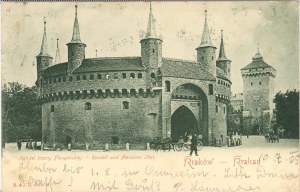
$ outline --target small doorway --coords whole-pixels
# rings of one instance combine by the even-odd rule
[[[119,144],[119,140],[117,136],[113,136],[112,139],[112,143],[115,144]]]
[[[72,143],[72,138],[70,136],[66,136],[66,144],[69,145],[67,144]]]

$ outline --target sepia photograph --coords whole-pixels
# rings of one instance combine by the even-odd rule
[[[188,192],[299,191],[299,16],[299,1],[162,1],[96,2],[73,1],[67,2],[25,2],[1,2],[1,97],[2,191],[7,192],[113,191],[122,192],[136,191],[167,192]]]

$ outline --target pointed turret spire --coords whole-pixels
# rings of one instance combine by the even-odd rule
[[[47,56],[52,57],[48,54],[47,41],[46,26],[46,19],[44,16],[44,31],[43,35],[41,48],[40,52],[38,56]]]
[[[154,22],[154,18],[152,12],[152,5],[150,1],[150,9],[148,21],[147,31],[145,36],[144,39],[152,38],[159,39],[159,38],[156,34],[156,32]]]
[[[55,64],[61,63],[60,62],[60,57],[59,44],[59,38],[57,38],[57,46],[55,60]]]
[[[225,60],[223,61],[228,60],[229,60],[226,56],[225,51],[223,39],[223,30],[221,30],[221,41],[220,45],[219,58],[218,57],[217,61],[221,60]]]
[[[259,42],[258,44],[257,53],[255,55],[252,59],[255,60],[262,60],[263,58],[260,53],[259,50]]]
[[[200,45],[198,46],[201,47],[207,47],[209,46],[214,47],[211,42],[210,34],[209,29],[207,22],[207,10],[205,10],[205,21],[204,25],[203,32]]]
[[[82,43],[81,41],[79,28],[79,24],[77,16],[77,9],[78,5],[75,5],[75,18],[74,22],[73,31],[72,39],[70,43]]]

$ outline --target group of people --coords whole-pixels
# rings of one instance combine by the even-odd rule
[[[227,139],[227,144],[229,147],[232,146],[238,146],[242,145],[242,141],[241,138],[233,137],[232,136]]]
[[[36,139],[35,141],[31,139],[30,140],[26,142],[26,144],[25,148],[28,149],[34,149],[34,150],[38,148]],[[17,147],[19,151],[22,149],[22,142],[21,140],[17,140]]]

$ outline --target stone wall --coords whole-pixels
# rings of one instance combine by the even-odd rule
[[[68,136],[72,138],[72,143],[91,143],[95,142],[102,143],[112,143],[112,137],[118,137],[119,143],[124,143],[147,142],[157,136],[161,136],[161,127],[159,123],[161,118],[160,109],[160,94],[158,94],[154,97],[150,97],[110,98],[111,97],[96,99],[98,98],[71,100],[61,100],[44,103],[42,107],[43,133],[43,138],[44,140],[46,135],[46,140],[51,143],[55,142],[58,143],[66,144]],[[87,102],[91,104],[91,110],[85,110],[85,105]],[[129,109],[124,109],[123,103],[124,101],[129,103]],[[51,106],[54,106],[54,112],[51,112]]]

